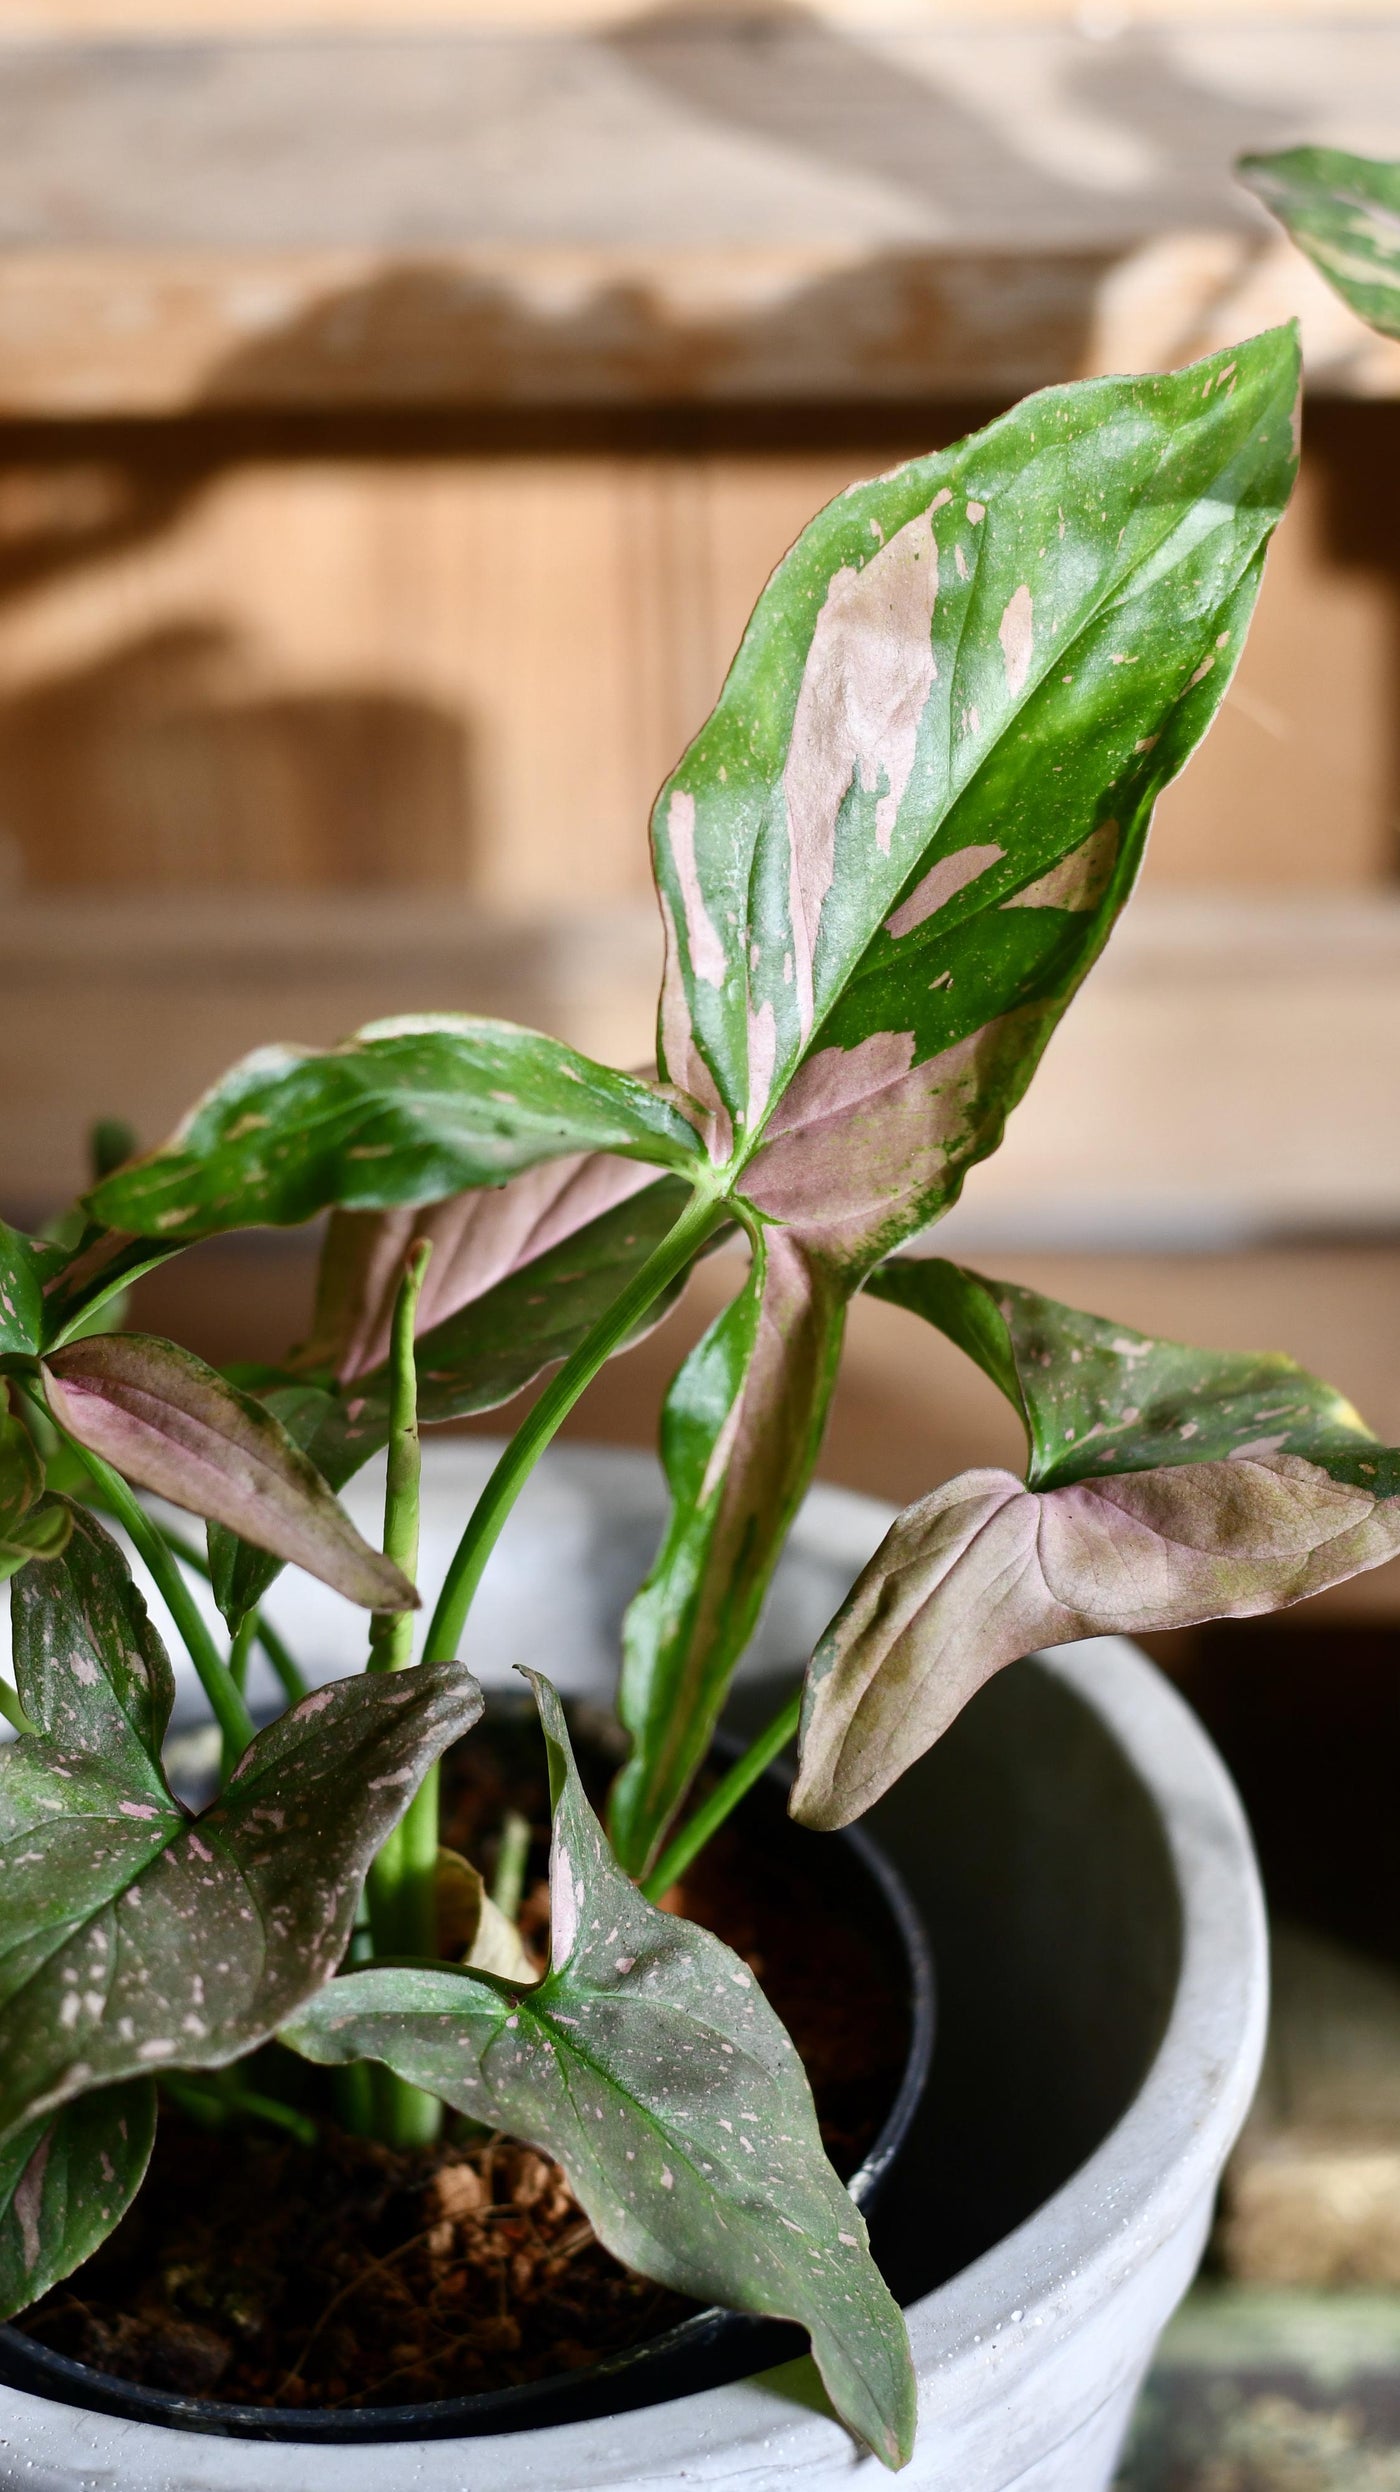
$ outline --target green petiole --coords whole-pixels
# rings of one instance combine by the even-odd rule
[[[752,1786],[795,1737],[799,1724],[801,1697],[799,1690],[729,1769],[664,1850],[648,1875],[641,1881],[642,1891],[650,1901],[657,1902],[687,1869]]]
[[[432,1958],[436,1953],[436,1885],[439,1809],[439,1772],[435,1764],[423,1778],[400,1824],[372,1864],[365,1887],[375,1958],[397,1953]],[[422,1239],[411,1248],[395,1304],[390,1353],[390,1433],[387,1454],[384,1549],[410,1580],[416,1578],[419,1537],[421,1452],[418,1428],[415,1326],[418,1299],[432,1246]],[[374,2129],[383,2142],[402,2148],[432,2144],[441,2130],[442,2107],[436,2097],[379,2068],[373,2072]],[[413,1662],[413,1621],[410,1613],[376,1613],[370,1627],[369,1671],[388,1672],[408,1668]]]
[[[532,1469],[590,1382],[655,1301],[684,1270],[712,1232],[733,1214],[725,1198],[699,1189],[673,1226],[639,1271],[556,1374],[508,1444],[478,1500],[453,1557],[428,1629],[423,1658],[430,1663],[455,1659],[472,1600],[496,1541]]]

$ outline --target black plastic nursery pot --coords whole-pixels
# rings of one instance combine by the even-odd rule
[[[281,2408],[219,2401],[121,2379],[54,2350],[13,2325],[0,2326],[0,2382],[51,2400],[127,2419],[218,2436],[318,2444],[410,2441],[518,2431],[619,2414],[732,2381],[789,2359],[805,2347],[801,2331],[785,2323],[711,2307],[590,2366],[516,2385],[407,2405]],[[873,2138],[847,2186],[868,2215],[893,2174],[927,2082],[934,2045],[934,1979],[927,1933],[906,1884],[877,1844],[858,1828],[823,1838],[804,1832],[785,1817],[786,1777],[773,1768],[747,1797],[734,1817],[735,1828],[814,1866],[813,1847],[839,1860],[842,1881],[876,1950],[899,1966],[908,2036],[900,2071]]]

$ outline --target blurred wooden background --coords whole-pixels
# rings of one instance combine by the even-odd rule
[[[657,947],[643,833],[651,792],[705,713],[764,576],[813,509],[856,476],[958,435],[1030,387],[1089,371],[1170,364],[1297,311],[1310,378],[1303,484],[1274,554],[1249,652],[1210,743],[1163,806],[1141,895],[993,1162],[948,1227],[950,1245],[1139,1325],[1241,1346],[1284,1345],[1343,1383],[1394,1442],[1400,1432],[1400,360],[1361,331],[1228,177],[1233,152],[1314,137],[1385,153],[1400,145],[1400,25],[1392,5],[1081,6],[850,0],[834,5],[424,0],[410,12],[358,0],[8,0],[0,56],[0,1204],[31,1221],[80,1182],[86,1122],[123,1113],[151,1140],[235,1053],[268,1037],[329,1041],[376,1013],[433,1006],[506,1012],[625,1063],[649,1052]],[[885,1309],[860,1306],[827,1464],[833,1475],[903,1498],[961,1462],[1015,1451],[989,1389]],[[146,1289],[145,1314],[215,1353],[272,1349],[303,1320],[306,1242],[271,1240],[192,1258]],[[677,1332],[614,1368],[583,1416],[586,1428],[645,1439]],[[1400,1604],[1393,1568],[1344,1596],[1355,1607]],[[692,1332],[727,1277],[717,1263],[681,1323]]]

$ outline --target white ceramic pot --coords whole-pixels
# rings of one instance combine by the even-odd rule
[[[1150,1664],[1121,1639],[1066,1647],[1001,1674],[867,1822],[914,1888],[930,1925],[940,1992],[934,2081],[875,2244],[908,2314],[920,2386],[920,2435],[906,2484],[957,2492],[1104,2492],[1154,2340],[1192,2278],[1216,2184],[1256,2083],[1267,2001],[1262,1903],[1245,1823],[1228,1778],[1195,1719]],[[604,2421],[470,2440],[324,2448],[231,2441],[105,2417],[0,2388],[0,2482],[7,2492],[651,2492],[664,2484],[810,2492],[886,2480],[827,2413],[811,2365],[803,2360],[747,2381]],[[484,1586],[467,1656],[488,1685],[529,1660],[576,1694],[611,1693],[618,1614],[655,1544],[662,1499],[655,1465],[635,1455],[571,1448],[555,1452],[522,1500]],[[890,1519],[873,1501],[819,1488],[805,1506],[734,1702],[738,1720],[763,1719]],[[440,1572],[490,1449],[461,1439],[430,1449],[424,1587]],[[346,1611],[297,1578],[272,1600],[279,1622],[325,1674],[348,1666]],[[349,1498],[367,1525],[378,1495],[371,1476]]]

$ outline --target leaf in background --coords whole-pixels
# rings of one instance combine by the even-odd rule
[[[1137,872],[1154,802],[1202,736],[1226,688],[1251,612],[1267,540],[1292,486],[1297,345],[1282,329],[1167,378],[1095,381],[1040,393],[964,443],[846,492],[812,522],[765,589],[717,707],[659,798],[652,831],[668,948],[659,1048],[664,1071],[696,1101],[737,1206],[766,1231],[772,1307],[734,1312],[707,1344],[702,1374],[747,1331],[767,1372],[719,1396],[737,1431],[732,1445],[713,1433],[702,1467],[729,1463],[704,1523],[678,1516],[628,1627],[627,1711],[638,1745],[615,1829],[630,1867],[654,1853],[678,1788],[663,1768],[688,1691],[703,1681],[707,1727],[816,1455],[839,1306],[884,1254],[950,1207],[971,1164],[994,1149],[1056,1023],[1104,944]],[[769,1352],[800,1255],[829,1302],[816,1372],[803,1389],[804,1449],[779,1452],[792,1424],[790,1372]],[[696,1372],[685,1370],[662,1427],[666,1443],[699,1449]],[[717,1617],[735,1624],[726,1650],[704,1648]]]
[[[480,1715],[480,1691],[460,1664],[350,1680],[315,1692],[255,1739],[220,1797],[193,1821],[167,1789],[159,1757],[174,1690],[169,1663],[117,1549],[93,1517],[77,1510],[64,1556],[16,1576],[11,1593],[13,1656],[20,1701],[36,1729],[0,1751],[0,2141],[74,2097],[158,2068],[220,2067],[258,2046],[336,1967],[347,1943],[364,1873],[431,1762]]]
[[[60,1554],[71,1530],[67,1510],[56,1501],[44,1501],[45,1470],[28,1430],[6,1410],[6,1390],[0,1382],[0,1582],[33,1559],[46,1559]]]
[[[697,1146],[692,1128],[666,1100],[635,1078],[600,1065],[555,1040],[504,1022],[457,1015],[374,1023],[337,1049],[321,1052],[268,1047],[243,1060],[202,1099],[167,1144],[96,1187],[89,1199],[94,1216],[115,1226],[181,1242],[247,1225],[297,1223],[332,1205],[369,1210],[433,1201],[466,1187],[494,1185],[544,1161],[596,1148],[680,1168],[693,1164]]]
[[[388,1360],[394,1307],[408,1251],[418,1238],[430,1242],[433,1250],[420,1292],[416,1331],[426,1334],[572,1238],[591,1230],[601,1218],[645,1189],[658,1189],[670,1211],[659,1238],[685,1205],[686,1188],[641,1164],[598,1152],[557,1159],[526,1171],[500,1187],[462,1192],[433,1205],[375,1213],[337,1212],[332,1216],[321,1261],[312,1339],[300,1357],[304,1366],[329,1369],[342,1386],[381,1367]]]
[[[214,1520],[371,1609],[400,1610],[418,1605],[414,1589],[394,1565],[364,1540],[315,1467],[264,1404],[231,1386],[194,1354],[150,1336],[116,1333],[74,1343],[50,1356],[43,1373],[53,1415],[76,1441],[106,1459],[122,1476],[201,1516]]]
[[[794,2320],[809,2331],[824,2382],[840,2415],[890,2467],[907,2462],[914,2429],[914,2386],[903,2319],[871,2259],[863,2220],[826,2160],[805,2075],[793,2047],[745,1965],[709,1933],[651,1906],[617,1867],[578,1780],[558,1699],[547,1681],[530,1672],[548,1741],[553,1812],[551,1972],[531,1989],[432,1968],[374,1970],[339,1978],[293,2019],[282,2038],[322,2065],[373,2057],[472,2116],[528,2141],[559,2161],[601,2240],[635,2269],[696,2298]]]
[[[949,1264],[911,1258],[872,1277],[871,1290],[927,1317],[975,1357],[1024,1417],[1030,1446],[1029,1485],[993,1468],[964,1473],[900,1515],[823,1639],[809,1669],[792,1814],[811,1826],[836,1827],[863,1813],[939,1736],[972,1694],[998,1669],[1031,1651],[1086,1635],[1157,1630],[1278,1609],[1400,1552],[1400,1453],[1381,1447],[1343,1397],[1286,1358],[1214,1353],[1156,1340]]]
[[[1241,180],[1269,208],[1350,308],[1372,327],[1389,338],[1400,338],[1400,167],[1393,162],[1366,158],[1328,147],[1304,146],[1274,154],[1241,157],[1236,168]]]
[[[80,2266],[113,2230],[137,2194],[149,2161],[156,2124],[156,2091],[153,2079],[141,2078],[68,2103],[55,2114],[21,2129],[0,2151],[0,2319],[8,2319],[31,2304]]]
[[[533,1382],[543,1369],[567,1357],[640,1268],[683,1210],[689,1189],[670,1177],[644,1180],[643,1189],[588,1220],[580,1230],[549,1245],[418,1337],[420,1425],[434,1424],[497,1408]],[[382,1366],[339,1390],[284,1378],[258,1395],[337,1492],[389,1438],[388,1371]],[[215,1594],[232,1628],[259,1601],[280,1572],[280,1562],[215,1526],[209,1532]],[[623,1349],[645,1336],[674,1304],[683,1282],[655,1303]],[[476,1198],[483,1206],[502,1203],[513,1188]],[[591,1192],[579,1188],[571,1197],[576,1206],[588,1202]],[[628,1162],[594,1162],[632,1175]],[[422,1233],[423,1215],[415,1215],[413,1233]]]

